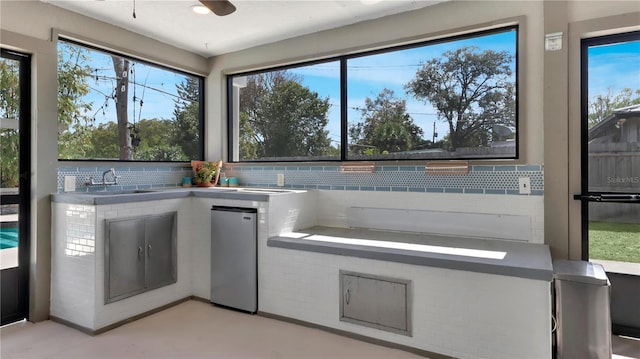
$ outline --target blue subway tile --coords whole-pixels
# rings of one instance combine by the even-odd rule
[[[540,171],[540,166],[538,165],[524,165],[520,166],[517,166],[517,171]]]
[[[66,167],[59,167],[58,170],[60,172],[76,172],[78,171],[78,167],[68,167],[64,166]]]
[[[331,186],[325,185],[319,185],[316,187],[320,190],[330,190],[331,188]]]
[[[409,187],[408,190],[408,192],[425,192],[425,188],[419,187]]]
[[[398,166],[381,166],[381,171],[384,172],[397,172],[399,168]]]
[[[480,165],[476,166],[472,166],[472,170],[475,172],[493,172],[494,170],[494,166],[487,166]]]
[[[375,191],[385,191],[389,192],[391,189],[390,187],[386,186],[376,186],[375,189]]]
[[[338,167],[336,166],[325,166],[324,168],[323,166],[323,171],[326,172],[336,172],[338,171]]]
[[[506,190],[502,189],[485,189],[485,194],[497,194],[502,195],[506,194]]]
[[[345,186],[345,190],[357,191],[361,189],[360,188],[359,186]]]
[[[273,170],[276,171],[285,171],[285,167],[283,167],[279,166],[281,167],[274,167]]]
[[[510,189],[506,190],[506,194],[509,195],[520,195],[519,190],[508,190]]]
[[[416,166],[399,166],[399,171],[411,172],[415,172],[416,170]]]
[[[531,193],[531,195],[535,195],[540,196],[544,195],[544,191],[542,190],[532,190]]]
[[[375,188],[371,186],[360,186],[360,190],[363,191],[375,191]]]
[[[495,166],[495,171],[509,171],[511,172],[516,170],[516,166],[512,166],[511,165],[507,166]]]
[[[463,189],[459,188],[445,188],[445,193],[463,193]]]
[[[330,186],[331,188],[331,190],[345,190],[345,186]]]
[[[159,167],[156,169],[160,172],[169,172],[171,171],[171,167]]]
[[[309,171],[310,169],[310,167],[308,166],[301,166],[297,167],[297,170],[300,171]]]
[[[473,188],[465,188],[464,191],[464,193],[479,194],[483,194],[484,192],[484,190],[483,189]]]
[[[309,189],[318,189],[318,186],[316,185],[305,185],[304,188]]]
[[[310,171],[318,172],[323,171],[323,167],[321,166],[311,166],[310,169]]]
[[[433,193],[442,193],[444,192],[444,188],[428,188],[427,187],[426,192]]]
[[[407,187],[391,187],[391,191],[394,192],[406,192],[408,191]]]

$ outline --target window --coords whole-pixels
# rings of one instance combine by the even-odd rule
[[[455,159],[518,159],[517,82],[517,25],[498,29],[433,41],[344,56],[326,61],[229,76],[230,161],[392,160]]]
[[[60,39],[58,43],[58,140],[59,160],[92,160],[180,162],[203,158],[203,78],[66,40]]]
[[[340,160],[340,65],[338,61],[320,63],[231,77],[231,88],[235,111],[231,111],[235,130],[232,143],[236,144],[235,151],[240,161],[269,161]]]

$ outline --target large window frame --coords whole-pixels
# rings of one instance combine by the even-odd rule
[[[305,61],[284,65],[243,72],[234,73],[227,75],[227,86],[228,162],[253,162],[257,163],[272,162],[334,162],[357,161],[383,161],[387,160],[400,161],[465,160],[520,160],[520,150],[521,142],[519,116],[520,109],[519,105],[520,87],[519,81],[520,73],[520,24],[510,24],[461,34],[407,44],[398,45],[367,51],[309,61]],[[349,61],[382,54],[386,54],[458,41],[478,38],[483,36],[503,33],[513,33],[512,77],[513,101],[513,123],[509,141],[513,142],[507,146],[515,147],[508,154],[488,155],[481,156],[464,154],[441,157],[416,155],[402,156],[381,154],[366,156],[356,156],[349,153],[349,99],[348,95],[349,81],[347,74],[349,70],[348,65]],[[340,96],[340,134],[339,157],[331,158],[290,158],[246,159],[240,158],[239,147],[240,130],[239,121],[238,91],[234,87],[234,81],[244,77],[328,63],[335,62],[340,63],[339,76]],[[437,136],[434,123],[434,141]],[[492,128],[489,133],[496,134]]]
[[[181,82],[174,80],[174,85],[180,84],[186,86],[188,82],[194,81],[188,84],[194,89],[197,89],[197,100],[192,102],[197,102],[197,139],[188,154],[183,152],[184,156],[173,156],[169,150],[168,152],[150,159],[141,159],[131,158],[127,159],[115,158],[61,158],[60,153],[58,155],[58,161],[102,162],[127,162],[150,163],[184,163],[193,160],[204,160],[205,145],[205,77],[192,73],[158,62],[150,61],[134,56],[129,55],[87,42],[77,40],[73,38],[60,35],[57,42],[65,43],[79,48],[106,56],[117,57],[126,61],[132,64],[143,66],[154,69],[156,71],[167,71],[167,76],[172,74],[183,79]],[[142,121],[163,120],[162,122],[175,122],[176,101],[166,113],[167,116],[155,117],[143,119],[139,114],[142,111],[137,111],[135,107],[133,112],[138,112],[138,116],[134,113],[128,121],[127,137],[131,138],[131,142],[140,142],[145,140],[139,138],[139,133],[140,129],[135,126],[140,125]],[[134,92],[128,95],[128,103],[139,101],[138,110],[142,110],[142,103],[144,95],[140,96]],[[134,84],[133,88],[141,87],[141,81],[134,82],[128,81],[128,87]],[[185,102],[189,101],[167,92],[167,96],[172,96],[176,99]],[[115,76],[116,80],[116,87],[119,86],[122,79]],[[64,127],[60,118],[60,109],[58,115],[58,125]],[[120,147],[123,140],[119,139],[114,145]],[[111,100],[111,106],[114,108],[118,101]],[[60,147],[60,131],[58,134],[58,143]],[[144,82],[143,86],[146,87],[146,79],[143,78]],[[94,107],[91,111],[98,113]],[[156,151],[163,152],[161,148]],[[132,147],[132,143],[129,143],[129,147]],[[176,160],[175,157],[183,157]],[[59,51],[60,45],[57,46]],[[57,66],[59,71],[60,65]],[[175,133],[180,132],[176,130]]]

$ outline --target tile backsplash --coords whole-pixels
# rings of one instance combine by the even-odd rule
[[[466,194],[519,195],[519,178],[526,177],[531,180],[531,195],[544,195],[543,165],[482,165],[470,166],[468,174],[425,174],[424,166],[408,165],[377,165],[375,173],[340,173],[337,165],[285,165],[259,165],[235,164],[222,170],[226,177],[238,177],[241,186],[262,187],[277,187],[277,174],[284,174],[284,188],[363,191],[450,193]],[[63,192],[64,176],[76,176],[76,188],[77,192],[159,188],[176,187],[181,186],[183,177],[192,177],[191,166],[179,167],[158,166],[138,167],[114,166],[115,172],[119,177],[117,186],[87,186],[90,176],[98,180],[102,180],[102,173],[110,168],[105,166],[65,166],[58,168],[58,177],[57,184],[58,192]]]
[[[136,167],[116,166],[112,167],[102,166],[79,166],[77,167],[66,166],[58,168],[57,183],[58,192],[63,192],[65,176],[76,176],[76,192],[104,191],[112,191],[136,189],[161,188],[182,186],[182,177],[189,177],[193,176],[191,167],[174,167],[160,166]],[[87,183],[91,177],[97,181],[101,181],[103,172],[108,170],[114,168],[116,175],[119,176],[117,185],[94,185],[88,186]]]
[[[331,166],[267,166],[245,165],[236,166],[226,170],[225,175],[239,177],[241,185],[261,187],[276,187],[277,175],[284,174],[285,188],[304,189],[405,192],[459,193],[519,195],[519,178],[524,177],[530,178],[531,186],[531,195],[543,195],[543,165],[503,165],[489,166],[485,165],[469,166],[469,174],[441,174],[437,175],[425,174],[424,166],[389,165],[377,166],[375,173],[339,173],[337,165]]]

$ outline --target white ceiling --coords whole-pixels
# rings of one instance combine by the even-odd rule
[[[135,10],[136,18],[133,18],[134,0],[40,0],[53,5],[85,15],[207,57],[235,51],[302,35],[339,27],[389,15],[426,7],[447,0],[284,0],[280,1],[264,0],[232,0],[237,9],[233,14],[221,17],[213,14],[199,15],[194,13],[191,7],[200,3],[196,0],[135,0]]]

